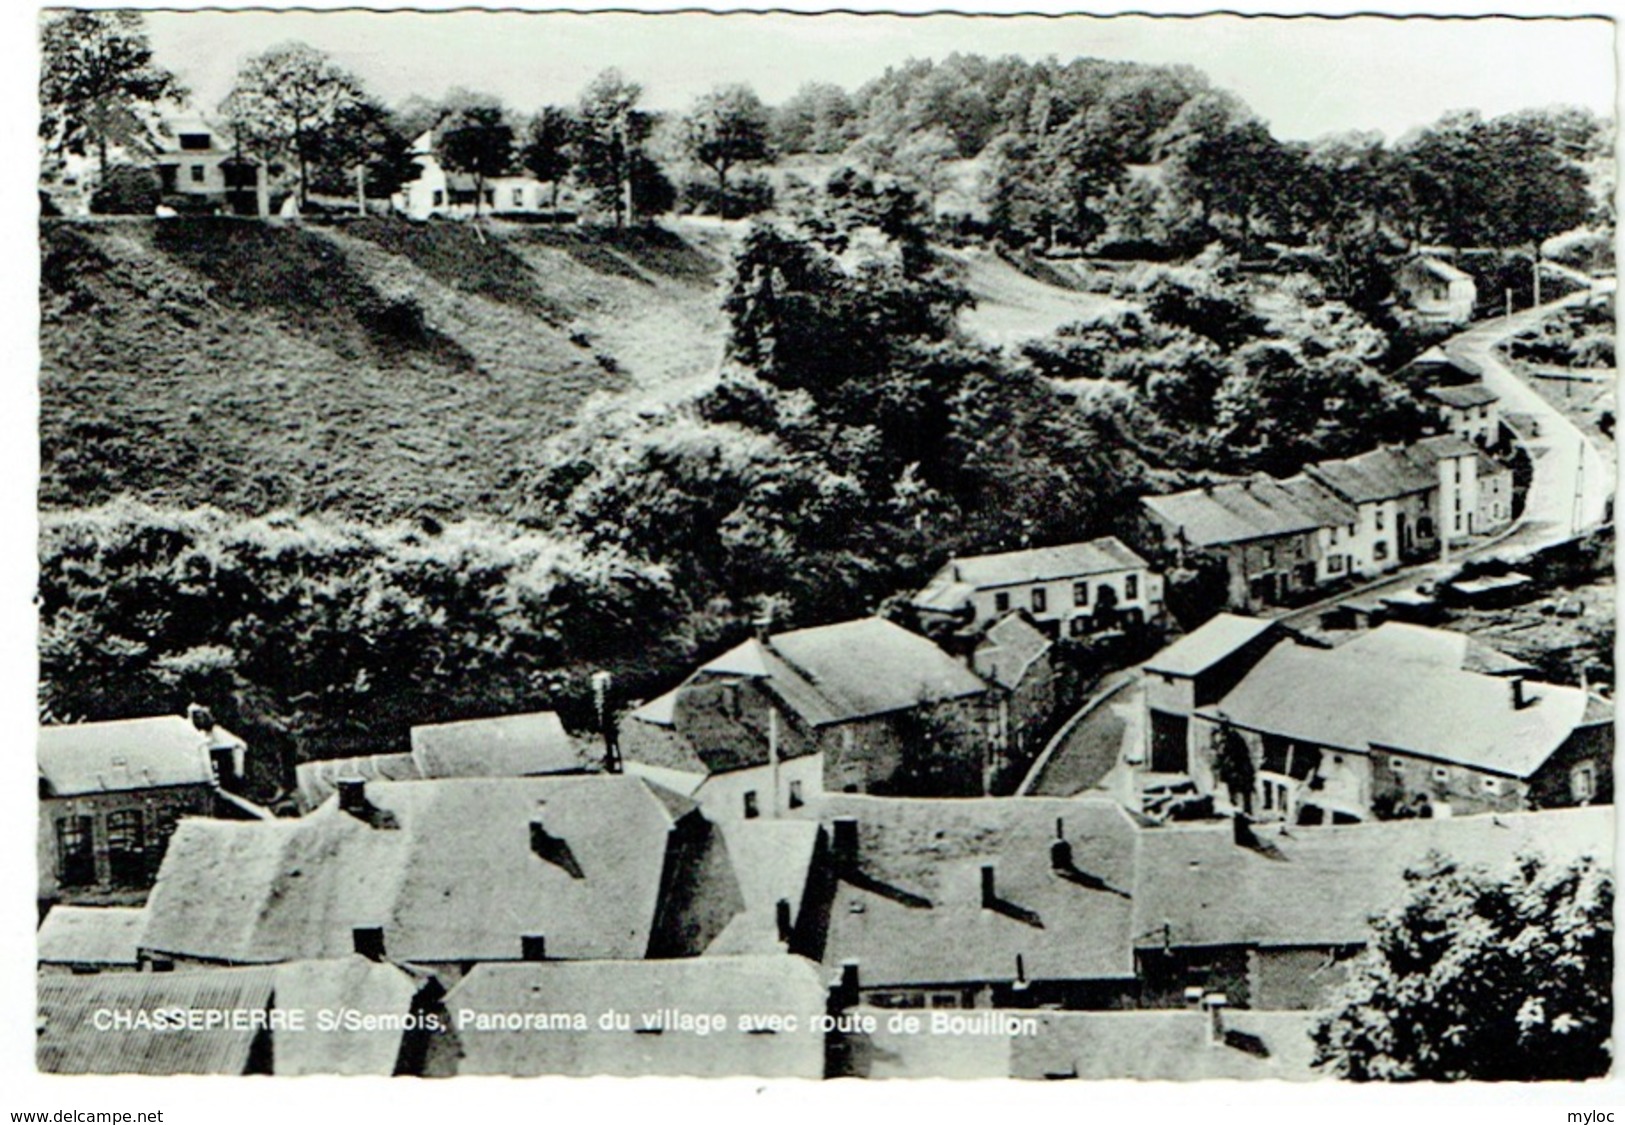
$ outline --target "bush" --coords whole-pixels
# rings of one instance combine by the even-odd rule
[[[160,183],[157,175],[149,168],[132,165],[115,165],[107,170],[101,184],[91,198],[90,210],[95,214],[152,215],[160,202]]]
[[[737,219],[771,210],[775,200],[773,185],[764,177],[759,175],[737,178],[724,194],[716,184],[708,179],[698,178],[685,181],[682,188],[682,209],[690,214],[712,215],[727,219]]]

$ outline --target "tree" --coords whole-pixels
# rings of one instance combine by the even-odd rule
[[[574,116],[565,108],[546,105],[532,117],[526,127],[519,154],[519,161],[537,180],[551,184],[553,210],[557,210],[560,182],[570,171],[572,164],[572,146],[577,126]]]
[[[298,169],[300,204],[308,203],[311,164],[321,160],[325,149],[330,148],[336,131],[352,123],[355,110],[367,97],[358,80],[331,60],[326,54],[300,42],[282,44],[248,60],[239,71],[234,87],[219,109],[232,123],[240,142],[259,152],[292,160]]]
[[[364,97],[341,108],[331,129],[324,131],[313,150],[310,172],[313,186],[332,195],[351,190],[350,181],[353,177],[359,212],[365,213],[365,198],[389,195],[414,176],[410,137],[398,127],[396,116],[370,97]]]
[[[188,94],[172,73],[152,63],[152,51],[140,13],[131,11],[78,11],[64,13],[49,20],[43,28],[39,134],[49,155],[96,153],[99,175],[107,172],[109,147],[118,146],[139,151],[146,148],[147,130],[141,111],[164,101],[180,104]]]
[[[1405,874],[1411,893],[1406,904],[1373,921],[1373,940],[1354,966],[1337,1008],[1316,1027],[1317,1065],[1353,1080],[1579,1080],[1603,1076],[1609,1070],[1613,975],[1613,881],[1591,857],[1558,868],[1526,856],[1504,878],[1434,855],[1421,867]]]
[[[504,108],[494,99],[483,95],[463,94],[455,98],[455,106],[437,130],[436,147],[440,161],[448,170],[473,176],[475,181],[475,215],[480,216],[485,198],[487,180],[505,174],[512,166],[514,146],[514,131],[507,121]]]
[[[642,143],[647,139],[651,126],[649,115],[636,108],[643,94],[641,85],[630,81],[617,69],[611,67],[597,75],[583,93],[577,112],[579,130],[576,148],[576,175],[592,188],[600,205],[612,211],[617,228],[630,220],[630,184]]]
[[[726,201],[729,171],[737,165],[757,162],[767,159],[770,153],[768,142],[769,120],[767,109],[751,88],[745,85],[736,84],[719,87],[699,97],[683,123],[685,148],[694,159],[711,170],[717,179],[719,195]]]
[[[1244,254],[1250,246],[1255,229],[1261,222],[1281,218],[1281,208],[1287,200],[1286,188],[1294,179],[1295,167],[1286,150],[1271,136],[1266,126],[1231,95],[1200,94],[1184,104],[1158,140],[1159,149],[1170,170],[1169,181],[1176,193],[1198,204],[1202,225],[1211,229],[1216,216],[1226,216],[1240,225],[1240,244]]]
[[[1495,119],[1487,125],[1485,137],[1495,175],[1489,194],[1490,215],[1486,224],[1489,239],[1501,247],[1528,246],[1533,263],[1533,302],[1541,304],[1542,244],[1549,238],[1584,223],[1590,208],[1585,171],[1559,149],[1559,136],[1552,122],[1530,115]]]
[[[851,126],[855,113],[851,100],[841,87],[827,83],[810,82],[804,85],[773,114],[772,143],[782,152],[840,153],[853,138]]]
[[[928,212],[934,215],[939,194],[953,182],[951,163],[959,158],[958,145],[942,130],[931,130],[908,140],[898,151],[895,158],[895,166],[898,177],[922,195],[926,199]]]

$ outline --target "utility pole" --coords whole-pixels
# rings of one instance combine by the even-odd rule
[[[608,671],[600,670],[592,673],[590,680],[592,687],[599,728],[604,742],[603,768],[606,773],[621,773],[621,763],[613,715],[608,703],[608,694],[614,678]]]

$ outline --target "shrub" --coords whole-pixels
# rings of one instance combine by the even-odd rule
[[[92,212],[98,214],[135,214],[152,215],[160,201],[160,183],[157,175],[149,168],[132,165],[115,165],[107,170],[101,184],[92,196],[90,207]]]

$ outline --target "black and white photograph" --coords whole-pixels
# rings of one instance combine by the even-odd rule
[[[1614,982],[1616,23],[1606,14],[1361,14],[144,9],[35,10],[18,157],[38,156],[19,255],[37,255],[37,372],[23,363],[11,439],[38,478],[10,480],[31,565],[11,686],[36,710],[35,907],[5,958],[27,968],[32,1068],[54,1109],[153,1110],[164,1083],[114,1103],[80,1094],[85,1076],[361,1076],[459,1080],[387,1086],[393,1100],[505,1078],[706,1078],[869,1089],[880,1079],[1076,1080],[1205,1089],[1537,1084],[1571,1110],[1615,1103]],[[241,1086],[256,1103],[296,1083]]]

